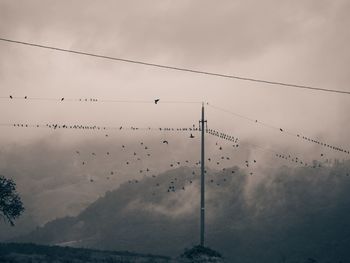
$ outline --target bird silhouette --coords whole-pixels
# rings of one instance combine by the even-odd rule
[[[62,96],[61,101],[64,101],[64,98]]]
[[[283,132],[283,130],[284,129],[280,128],[280,131]]]
[[[155,99],[154,102],[156,105],[158,103],[160,99]]]
[[[24,99],[27,99],[27,96],[25,96]]]
[[[8,96],[11,98],[9,99],[13,99],[13,96],[12,95]]]
[[[168,144],[168,142],[169,141],[165,140],[164,139],[163,144]]]
[[[195,138],[193,134],[191,132],[190,137],[191,138]]]

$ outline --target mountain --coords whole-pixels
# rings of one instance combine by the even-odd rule
[[[259,174],[250,175],[237,167],[228,168],[220,172],[211,170],[207,172],[206,211],[206,245],[218,251],[231,262],[303,262],[310,257],[323,262],[337,262],[341,260],[350,260],[348,248],[350,244],[350,213],[346,213],[350,203],[350,178],[347,173],[350,169],[350,161],[331,166],[316,168],[309,167],[293,168],[282,166],[278,170],[259,178]],[[15,240],[17,242],[32,242],[41,244],[62,245],[112,250],[124,250],[173,256],[178,256],[186,248],[190,248],[198,243],[199,225],[199,169],[190,167],[181,167],[161,174],[156,177],[144,177],[137,181],[133,181],[123,184],[116,190],[108,192],[88,207],[77,216],[61,218],[50,222],[29,234]]]

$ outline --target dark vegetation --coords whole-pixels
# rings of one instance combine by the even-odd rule
[[[88,249],[53,246],[47,246],[31,244],[0,243],[0,262],[5,263],[35,263],[33,262],[42,263],[50,262],[61,263],[66,263],[70,262],[79,263],[101,262],[108,263],[152,263],[150,262],[160,263],[171,262],[170,258],[164,256],[148,255],[133,253],[126,251],[121,252],[111,251],[103,251]]]
[[[184,253],[179,257],[182,258],[189,259],[193,260],[202,256],[206,256],[209,258],[222,258],[221,254],[216,251],[204,246],[199,245],[190,249],[186,249]]]
[[[4,221],[7,221],[10,225],[14,226],[14,221],[21,215],[24,210],[24,208],[21,199],[19,195],[16,191],[16,186],[15,182],[11,179],[8,179],[3,176],[0,175],[0,218],[4,219]]]

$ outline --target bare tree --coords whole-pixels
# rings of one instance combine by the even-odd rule
[[[8,222],[12,226],[14,226],[14,220],[18,218],[22,213],[24,210],[23,204],[18,193],[16,191],[16,186],[15,182],[11,179],[8,179],[3,176],[0,175],[0,216],[3,220]]]

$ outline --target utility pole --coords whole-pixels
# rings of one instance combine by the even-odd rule
[[[205,150],[204,145],[205,147],[204,141],[205,131],[205,127],[204,123],[208,121],[204,121],[204,101],[202,104],[202,114],[200,123],[201,131],[201,195],[200,216],[200,246],[204,246],[205,225]]]

